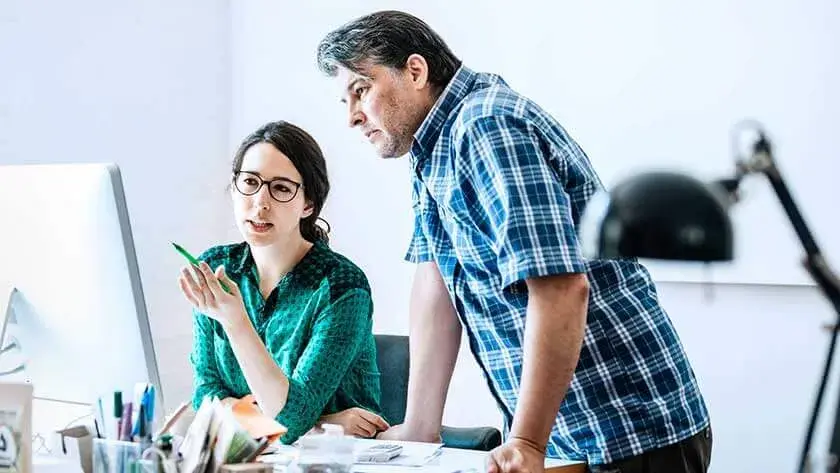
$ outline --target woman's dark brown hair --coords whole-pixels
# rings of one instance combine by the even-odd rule
[[[326,163],[321,149],[312,136],[297,126],[285,121],[278,121],[265,124],[243,140],[233,159],[232,170],[234,174],[240,171],[244,156],[251,147],[259,143],[268,143],[288,157],[302,177],[302,183],[305,199],[313,208],[311,215],[301,220],[300,225],[301,235],[307,240],[314,243],[318,241],[328,243],[329,224],[319,216],[329,192],[330,186],[327,174]],[[317,224],[318,220],[324,221],[327,226],[326,230]]]

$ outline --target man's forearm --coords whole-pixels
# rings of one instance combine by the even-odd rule
[[[405,425],[420,440],[427,440],[437,437],[440,430],[446,396],[459,349],[461,337],[461,326],[438,269],[434,263],[422,263],[418,267],[412,289],[410,308],[410,370],[407,407]]]
[[[588,285],[584,275],[568,275],[528,280],[529,295],[523,351],[524,355],[518,403],[510,435],[533,442],[541,448],[545,446],[557,413],[573,376],[579,357],[585,329],[588,300]]]

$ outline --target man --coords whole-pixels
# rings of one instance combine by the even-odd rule
[[[408,404],[405,421],[380,435],[385,439],[438,440],[445,398],[464,326],[473,353],[504,416],[506,442],[489,455],[488,472],[542,472],[545,456],[585,461],[593,472],[700,472],[708,470],[711,440],[709,415],[692,370],[668,316],[660,306],[649,273],[634,260],[588,261],[582,257],[576,227],[583,208],[601,184],[585,153],[551,116],[495,75],[474,72],[462,63],[426,23],[407,13],[384,11],[361,17],[329,33],[318,46],[318,67],[340,82],[350,125],[365,134],[383,159],[411,155],[415,231],[406,258],[418,264],[410,301],[410,371]]]

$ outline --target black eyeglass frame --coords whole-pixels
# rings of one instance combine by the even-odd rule
[[[261,190],[263,186],[268,185],[269,195],[275,200],[282,203],[286,203],[294,200],[303,184],[288,178],[280,177],[269,180],[263,179],[259,174],[248,171],[237,171],[233,173],[232,179],[232,183],[235,189],[242,195],[251,196],[256,194]],[[281,200],[274,195],[272,191],[271,184],[278,181],[292,185],[294,187],[294,191],[289,199],[285,200]],[[240,174],[245,174],[258,180],[259,184],[255,190],[251,193],[245,192],[237,186],[237,181]]]

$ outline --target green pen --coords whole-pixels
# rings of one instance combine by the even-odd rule
[[[190,263],[196,267],[200,266],[199,265],[200,261],[193,257],[189,252],[179,245],[173,242],[171,243],[177,251],[187,259]],[[220,280],[219,282],[223,290],[228,293],[233,294],[231,290],[224,282]]]

